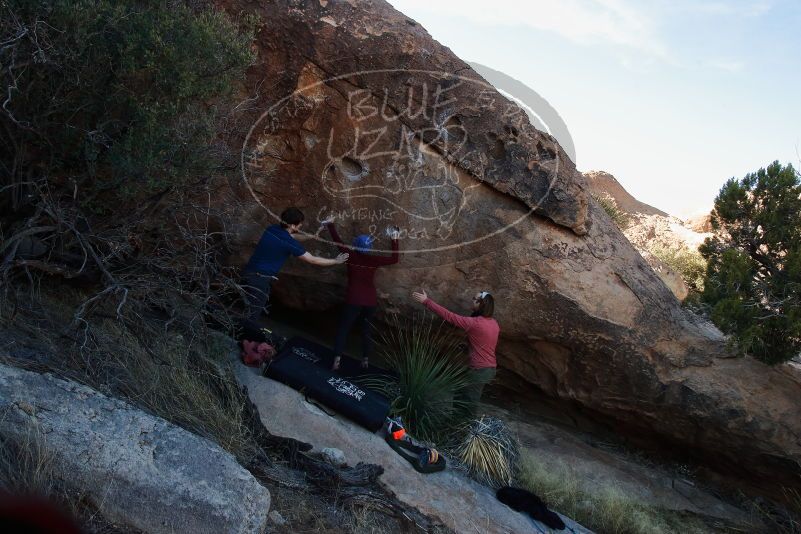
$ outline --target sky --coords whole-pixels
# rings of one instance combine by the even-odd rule
[[[603,170],[612,173],[635,198],[682,218],[709,211],[722,184],[730,177],[741,177],[776,160],[801,166],[801,0],[388,0],[397,9],[422,24],[433,37],[465,61],[483,64],[523,82],[550,103],[565,122],[576,146],[576,164],[580,170]]]

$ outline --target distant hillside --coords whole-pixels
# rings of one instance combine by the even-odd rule
[[[598,196],[609,196],[614,200],[618,208],[630,214],[657,215],[668,217],[668,214],[654,207],[639,201],[624,189],[614,176],[604,171],[588,171],[583,173],[584,176],[592,193]]]
[[[622,229],[624,234],[678,299],[683,300],[689,295],[689,288],[682,275],[659,258],[673,251],[697,251],[698,247],[710,233],[709,213],[684,221],[665,212],[638,200],[625,190],[612,174],[602,171],[589,171],[583,173],[593,196],[611,200],[619,210],[625,212],[629,219]]]

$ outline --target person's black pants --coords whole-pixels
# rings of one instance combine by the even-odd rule
[[[369,358],[372,352],[373,343],[372,332],[372,320],[376,310],[376,306],[363,306],[351,304],[345,304],[340,321],[339,328],[336,338],[334,350],[336,356],[341,356],[349,333],[355,323],[359,324],[362,332],[363,350],[363,358]]]
[[[246,295],[246,302],[245,317],[250,321],[254,322],[258,321],[262,312],[268,304],[273,276],[266,275],[256,272],[245,272],[243,275],[243,285]]]

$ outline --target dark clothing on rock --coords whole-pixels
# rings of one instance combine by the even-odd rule
[[[497,491],[496,496],[498,500],[515,510],[522,513],[526,513],[534,519],[541,522],[552,529],[561,530],[565,529],[565,525],[559,515],[548,509],[545,503],[536,495],[524,489],[508,487],[503,487]]]

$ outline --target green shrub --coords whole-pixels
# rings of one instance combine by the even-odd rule
[[[116,300],[115,316],[156,308],[172,317],[190,306],[216,314],[239,290],[233,271],[221,264],[220,257],[229,253],[220,213],[234,209],[235,195],[220,201],[238,150],[230,139],[242,133],[233,110],[232,91],[239,89],[254,55],[251,47],[255,26],[253,18],[232,19],[219,9],[192,7],[212,2],[125,0],[1,0],[0,5],[0,87],[6,88],[0,108],[0,242],[0,288],[37,284],[46,275],[79,280],[82,287],[92,287],[96,293],[79,306],[75,323],[101,301]],[[219,201],[216,206],[207,202],[214,194]]]
[[[222,12],[213,10],[196,11],[179,2],[163,2],[96,0],[55,0],[44,2],[5,0],[0,5],[0,38],[5,44],[0,51],[2,87],[12,87],[0,113],[1,130],[14,138],[0,154],[5,167],[25,174],[34,169],[48,177],[52,187],[67,179],[70,192],[79,192],[81,201],[101,210],[103,206],[92,201],[99,195],[139,196],[179,184],[209,171],[215,164],[214,150],[208,150],[214,139],[215,100],[229,93],[253,59],[250,47],[253,23],[249,19],[241,28]]]
[[[593,194],[592,196],[621,230],[626,229],[631,223],[631,216],[627,213],[619,208],[613,198],[607,195],[603,196]]]
[[[648,251],[680,275],[691,291],[696,292],[703,292],[704,277],[706,270],[706,261],[703,257],[700,252],[692,250],[684,246],[667,246],[656,243],[648,246]]]
[[[470,405],[458,394],[470,384],[467,366],[463,363],[464,357],[461,340],[444,327],[444,323],[421,317],[415,317],[406,323],[395,319],[381,335],[381,353],[391,370],[397,374],[397,379],[385,377],[375,377],[364,379],[365,386],[381,389],[392,400],[392,413],[403,418],[404,422],[411,433],[420,439],[438,442],[453,428],[468,416]]]
[[[708,262],[702,297],[703,302],[710,307],[711,318],[722,331],[731,335],[740,351],[769,364],[781,363],[801,354],[801,175],[790,165],[783,166],[777,161],[739,180],[732,178],[724,184],[716,198],[711,220],[714,233],[699,249]]]

